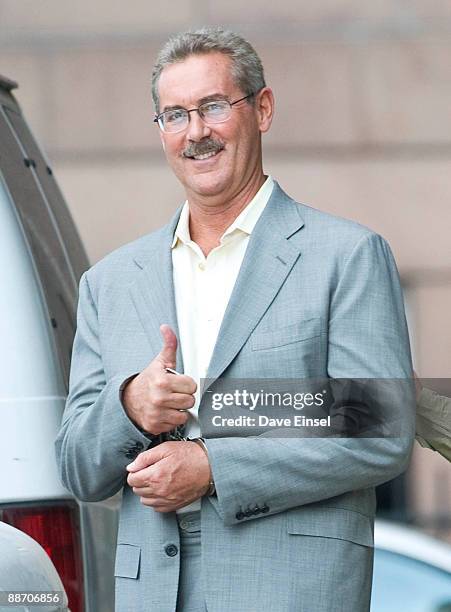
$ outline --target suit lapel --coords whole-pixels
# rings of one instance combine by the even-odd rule
[[[251,236],[240,271],[225,312],[206,377],[210,383],[221,375],[237,354],[277,294],[301,253],[297,244],[289,240],[303,225],[298,204],[286,195],[276,183],[273,192]],[[168,323],[179,338],[174,291],[171,246],[175,229],[181,212],[180,207],[169,223],[163,228],[159,237],[155,236],[152,246],[147,245],[135,259],[138,268],[135,279],[130,288],[130,294],[154,355],[159,353],[162,343],[159,328],[162,323]],[[183,372],[183,362],[179,343],[177,350],[177,370]]]
[[[304,225],[299,210],[299,205],[286,195],[276,183],[273,192],[252,233],[239,274],[227,306],[207,373],[208,385],[203,389],[204,393],[209,385],[222,374],[237,354],[277,294],[300,254],[298,246],[288,239]]]
[[[160,352],[162,345],[161,335],[159,329],[160,325],[165,323],[171,326],[178,338],[179,336],[175,302],[171,248],[174,232],[181,211],[180,207],[173,218],[161,231],[161,235],[149,250],[143,249],[140,255],[134,258],[135,262],[139,268],[136,273],[136,277],[129,290],[140,321],[145,331],[155,357]],[[179,341],[177,349],[177,370],[183,372],[183,362]]]

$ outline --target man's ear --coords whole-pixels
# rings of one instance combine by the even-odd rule
[[[255,106],[257,114],[257,119],[260,131],[263,133],[267,132],[270,128],[273,118],[275,105],[274,96],[271,88],[265,87],[256,94],[255,102]]]

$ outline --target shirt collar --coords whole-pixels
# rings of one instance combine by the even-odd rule
[[[225,231],[221,238],[221,242],[227,236],[238,230],[248,235],[251,234],[271,195],[274,185],[274,180],[269,175],[254,197],[233,222]],[[178,240],[185,244],[191,243],[191,239],[189,229],[189,208],[188,201],[185,202],[181,212],[177,226],[175,230],[171,248],[174,248]]]

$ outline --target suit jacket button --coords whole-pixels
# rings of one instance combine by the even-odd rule
[[[261,511],[262,513],[262,509],[258,506],[255,506],[252,512],[253,515],[258,515]]]
[[[178,554],[178,550],[177,546],[173,544],[170,544],[165,547],[165,551],[167,555],[167,556],[172,557],[176,556]]]
[[[253,515],[253,511],[249,509],[248,509],[244,512],[244,516],[248,518]]]
[[[241,511],[239,511],[236,515],[236,519],[238,520],[242,520],[244,517],[245,516],[243,512]]]
[[[270,509],[269,506],[265,503],[261,510],[261,512],[265,513],[269,512]]]
[[[144,447],[143,443],[139,441],[137,441],[134,446],[134,447],[137,451],[141,451]]]

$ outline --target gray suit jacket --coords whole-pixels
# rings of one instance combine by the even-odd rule
[[[413,440],[414,418],[405,406],[404,435],[390,438],[311,438],[231,437],[206,440],[218,496],[202,500],[202,552],[204,591],[209,612],[250,612],[273,609],[277,612],[364,612],[370,604],[375,486],[405,470]],[[363,227],[294,202],[277,185],[255,228],[223,320],[207,377],[262,378],[351,377],[410,378],[412,374],[402,296],[395,264],[385,240]],[[116,558],[116,609],[121,612],[175,612],[180,555],[169,556],[167,546],[180,543],[175,513],[161,514],[141,504],[126,483],[126,466],[138,452],[149,446],[149,440],[129,420],[119,400],[119,388],[124,379],[148,365],[161,349],[159,325],[167,322],[177,331],[170,247],[180,208],[168,225],[113,252],[90,269],[81,279],[77,331],[74,343],[69,396],[56,446],[61,476],[66,487],[81,500],[102,500],[124,488]],[[176,368],[183,371],[180,351]]]

